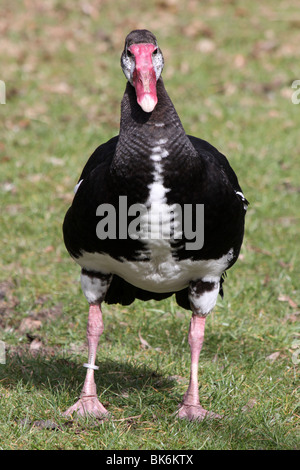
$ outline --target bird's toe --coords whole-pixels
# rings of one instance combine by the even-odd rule
[[[185,405],[183,404],[179,409],[177,413],[178,417],[181,419],[186,419],[190,421],[201,421],[205,419],[220,419],[223,417],[222,416],[216,413],[206,410],[200,405]]]
[[[75,413],[79,416],[85,417],[92,416],[96,418],[103,419],[107,418],[111,415],[101,403],[96,396],[91,396],[89,397],[83,397],[78,400],[74,405],[67,409],[64,413],[65,416],[70,416]]]

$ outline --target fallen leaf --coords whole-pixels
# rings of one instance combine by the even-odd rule
[[[282,302],[288,302],[291,307],[294,308],[298,308],[297,302],[296,304],[288,295],[279,295],[278,300]]]
[[[44,175],[41,173],[37,173],[33,174],[30,174],[26,176],[27,180],[33,183],[37,183],[43,180],[44,178],[45,180],[45,175]]]
[[[80,6],[83,13],[88,16],[94,17],[94,18],[98,16],[99,12],[97,8],[95,6],[88,2],[81,2]]]
[[[150,344],[143,338],[142,337],[140,333],[139,334],[139,338],[143,349],[147,348],[151,348]]]
[[[42,346],[42,341],[40,339],[36,338],[31,342],[29,349],[32,351],[38,351]]]
[[[38,320],[35,320],[31,318],[27,317],[28,318],[23,319],[20,325],[19,330],[21,333],[30,332],[41,328],[42,322]]]
[[[218,353],[216,353],[213,358],[212,361],[213,363],[217,363],[218,361]]]
[[[50,157],[46,160],[49,162],[54,166],[63,166],[65,164],[63,159],[52,156],[53,157]]]
[[[292,323],[294,323],[298,321],[299,320],[298,316],[300,313],[300,311],[294,311],[293,313],[286,315],[283,321],[285,322],[290,321]]]
[[[19,120],[17,124],[19,128],[26,128],[30,126],[31,122],[28,118],[23,119]]]
[[[253,47],[252,53],[253,57],[257,58],[260,57],[265,54],[269,54],[273,52],[277,49],[279,45],[278,41],[273,39],[268,39],[270,40],[265,40],[256,42]]]
[[[16,192],[16,187],[14,183],[10,182],[4,182],[2,185],[2,190],[5,192],[11,192],[13,194],[17,193]]]
[[[247,403],[247,404],[242,407],[242,412],[248,412],[257,404],[257,400],[254,398],[250,399]]]
[[[266,357],[266,361],[267,360],[272,363],[276,360],[277,360],[280,355],[280,352],[276,351],[278,352],[275,352]]]
[[[280,94],[282,97],[287,99],[291,100],[293,92],[293,89],[292,91],[291,87],[285,87],[281,89]]]
[[[292,266],[292,264],[290,263],[285,262],[281,260],[279,260],[279,265],[284,268],[291,268]]]
[[[45,254],[46,253],[53,252],[54,251],[54,247],[52,245],[50,245],[48,246],[44,249]]]
[[[196,44],[195,49],[200,52],[206,54],[208,54],[214,51],[216,47],[216,45],[214,41],[208,38],[203,38],[205,39],[202,39]]]
[[[275,109],[273,109],[268,112],[268,116],[272,118],[277,118],[281,116],[279,111]]]
[[[241,69],[245,67],[246,63],[246,61],[245,56],[244,56],[241,54],[237,54],[234,58],[234,59],[233,63],[236,68]]]
[[[72,89],[68,83],[64,82],[61,82],[57,83],[45,84],[41,87],[44,91],[48,91],[52,93],[63,94],[71,94],[72,90]]]

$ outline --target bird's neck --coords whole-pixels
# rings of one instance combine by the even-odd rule
[[[115,156],[115,161],[123,158],[129,155],[133,158],[139,154],[146,155],[153,147],[157,146],[157,142],[163,142],[168,141],[167,146],[175,159],[177,154],[182,156],[185,154],[192,156],[195,154],[195,150],[188,138],[185,132],[179,117],[170,98],[166,92],[162,78],[159,78],[157,82],[157,93],[158,101],[154,110],[149,113],[144,112],[138,104],[135,89],[128,81],[122,101],[121,106],[120,134]]]
[[[184,134],[184,130],[178,115],[171,100],[166,92],[162,78],[159,78],[157,82],[157,95],[158,101],[156,106],[152,112],[148,113],[143,111],[141,107],[138,104],[135,89],[128,81],[121,105],[121,115],[120,132],[127,132],[131,130],[135,131],[142,128],[148,129],[152,128],[153,133],[157,129],[159,134],[159,129],[163,127],[170,129],[170,127],[176,129],[178,133]],[[164,133],[167,131],[164,128]]]

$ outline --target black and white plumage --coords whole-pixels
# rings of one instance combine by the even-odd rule
[[[193,316],[204,317],[213,309],[222,285],[224,274],[237,260],[243,239],[245,212],[248,204],[239,185],[238,180],[226,157],[206,141],[186,134],[175,109],[165,89],[161,74],[164,63],[162,53],[153,34],[145,30],[135,30],[127,36],[121,62],[124,74],[128,80],[121,106],[120,134],[98,147],[87,162],[78,181],[74,200],[65,217],[63,228],[65,245],[73,258],[82,268],[81,281],[83,290],[90,305],[99,305],[103,302],[127,305],[136,300],[163,299],[174,294],[179,305],[184,308],[192,310]],[[186,249],[188,241],[183,228],[176,240],[164,232],[164,220],[170,220],[170,214],[175,206],[183,209],[187,205],[204,205],[204,245],[199,249]],[[152,216],[140,219],[140,231],[151,229],[151,234],[161,233],[165,236],[144,239],[119,236],[120,230],[127,233],[121,225],[123,219],[128,225],[133,217],[124,220],[122,212],[135,204],[142,204]],[[116,215],[115,228],[116,238],[99,239],[96,228],[100,218],[96,208],[104,204],[114,207]],[[190,414],[184,410],[181,417],[192,419],[203,419],[203,411]],[[193,407],[185,396],[185,405]],[[127,205],[120,206],[120,196]],[[158,207],[162,207],[162,213],[156,213]]]

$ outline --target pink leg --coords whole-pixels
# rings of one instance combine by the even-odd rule
[[[87,329],[88,349],[88,367],[84,384],[79,400],[64,413],[66,415],[70,415],[74,412],[82,416],[91,415],[101,418],[110,414],[108,412],[100,402],[97,397],[96,390],[96,385],[94,379],[94,368],[97,369],[95,366],[96,353],[99,339],[104,329],[101,310],[99,304],[90,304]]]
[[[202,347],[204,339],[205,317],[201,317],[197,315],[193,314],[191,320],[189,331],[188,339],[191,351],[191,367],[190,380],[187,392],[185,393],[182,404],[178,412],[179,418],[186,418],[189,420],[202,420],[206,417],[211,418],[221,418],[221,416],[206,410],[200,405],[198,383],[198,367],[199,357]]]

